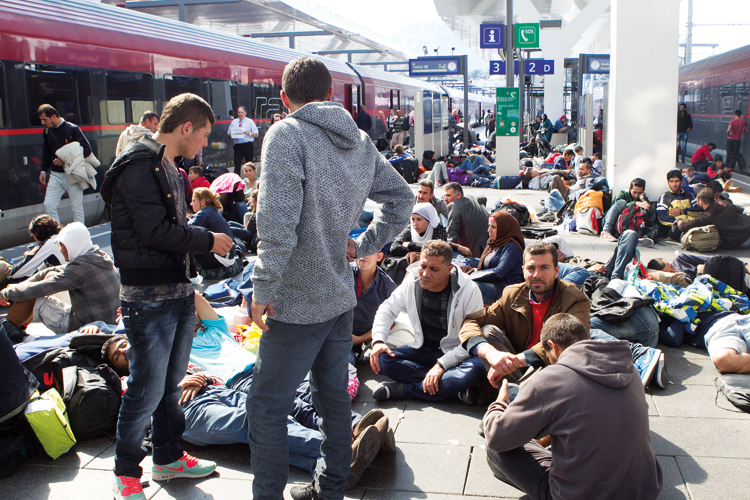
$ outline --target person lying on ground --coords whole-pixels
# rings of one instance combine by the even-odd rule
[[[60,231],[56,242],[67,264],[48,268],[38,272],[22,283],[11,285],[0,291],[0,305],[7,306],[13,303],[3,324],[13,343],[21,342],[26,335],[23,325],[32,321],[40,321],[56,334],[65,333],[97,320],[113,322],[120,304],[120,277],[111,260],[98,246],[92,244],[88,229],[81,223],[75,222],[68,225]],[[66,304],[53,295],[66,290],[70,297],[70,304]]]
[[[460,344],[458,337],[460,326],[466,314],[480,310],[482,306],[481,292],[475,283],[451,263],[453,251],[446,242],[435,240],[426,243],[422,250],[419,263],[409,267],[403,282],[379,308],[373,324],[373,342],[369,360],[373,371],[389,377],[395,382],[381,382],[372,395],[377,400],[406,398],[440,401],[456,395],[469,404],[467,397],[470,388],[478,384],[487,373],[480,359],[469,354]],[[406,311],[413,330],[414,342],[392,350],[387,344],[389,333],[396,317]]]
[[[24,253],[24,259],[14,266],[8,278],[8,283],[13,284],[22,282],[41,269],[62,265],[66,262],[57,244],[57,237],[62,228],[58,221],[46,214],[42,214],[32,219],[29,225],[29,234],[37,244]]]

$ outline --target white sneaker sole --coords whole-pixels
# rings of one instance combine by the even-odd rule
[[[210,475],[217,469],[215,467],[211,470],[203,473],[192,473],[181,471],[158,472],[152,470],[152,480],[158,482],[165,481],[176,478],[201,478],[206,477]]]

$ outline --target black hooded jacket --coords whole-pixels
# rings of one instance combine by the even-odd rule
[[[186,272],[186,253],[208,253],[213,246],[213,235],[201,228],[180,225],[173,196],[182,196],[184,193],[172,193],[168,177],[161,163],[165,146],[147,136],[142,141],[132,142],[106,173],[102,184],[101,193],[106,204],[111,207],[111,241],[115,265],[119,268],[122,286],[146,286],[189,282]]]

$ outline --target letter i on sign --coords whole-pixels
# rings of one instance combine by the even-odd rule
[[[489,38],[488,43],[496,43],[495,36],[495,31],[493,30],[489,30]]]

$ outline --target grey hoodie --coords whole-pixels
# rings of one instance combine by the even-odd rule
[[[406,183],[376,149],[365,132],[358,129],[350,114],[337,103],[329,102],[309,103],[269,129],[263,141],[262,154],[263,173],[257,208],[258,254],[252,278],[254,301],[259,304],[267,304],[273,300],[274,319],[284,323],[311,324],[327,321],[355,307],[356,303],[352,273],[346,257],[349,230],[355,226],[367,198],[382,204],[381,214],[356,241],[356,255],[369,255],[377,252],[408,224],[413,204],[413,194]]]
[[[485,419],[486,446],[496,451],[503,452],[522,446],[533,438],[552,437],[552,464],[549,477],[551,496],[556,499],[648,500],[657,498],[662,488],[662,473],[653,451],[649,430],[648,410],[642,383],[633,363],[628,341],[611,342],[587,340],[576,343],[564,351],[556,364],[547,367],[523,384],[516,399],[508,406],[504,401],[491,404]]]
[[[121,153],[125,150],[130,142],[135,141],[140,141],[144,136],[152,134],[151,130],[145,127],[138,125],[129,125],[121,134],[117,142],[115,157],[119,157]]]

